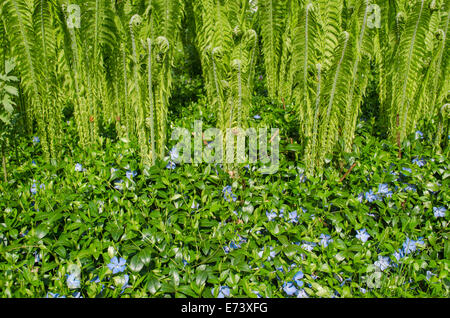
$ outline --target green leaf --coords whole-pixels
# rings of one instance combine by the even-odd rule
[[[141,261],[144,265],[148,265],[150,263],[151,259],[151,249],[147,247],[139,252],[139,256],[141,260]]]
[[[48,234],[49,230],[47,225],[45,224],[40,224],[35,230],[35,234],[38,239],[42,239],[43,238]]]
[[[284,254],[290,259],[300,251],[300,248],[298,246],[294,245],[291,245],[286,248],[283,249]]]
[[[185,285],[181,286],[180,286],[176,289],[180,292],[186,295],[187,296],[194,297],[198,297],[198,296],[189,286]]]
[[[12,86],[6,85],[4,88],[7,93],[14,96],[18,96],[18,92],[17,88]]]
[[[123,227],[119,227],[119,226],[113,223],[108,223],[108,224],[105,229],[110,233],[114,241],[118,241],[123,233]]]
[[[425,188],[430,191],[436,192],[439,191],[439,185],[438,187],[437,183],[429,182],[427,184],[426,182]]]
[[[15,66],[14,62],[10,60],[6,60],[5,63],[5,74],[9,74],[15,67]]]
[[[13,105],[14,105],[12,101],[10,100],[9,96],[5,95],[2,101],[2,103],[6,112],[9,114],[12,114],[14,110]]]
[[[178,194],[176,194],[170,198],[170,201],[172,201],[182,198],[182,195]]]
[[[139,256],[140,255],[137,255],[133,256],[130,262],[130,269],[135,272],[139,272],[144,266],[144,264]]]
[[[147,290],[153,295],[160,289],[161,285],[160,281],[155,277],[153,275],[149,280],[147,284]]]
[[[197,286],[202,286],[206,281],[208,277],[207,272],[205,271],[201,271],[197,274],[196,278],[195,283],[196,281]]]

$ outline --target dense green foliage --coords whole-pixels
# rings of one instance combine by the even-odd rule
[[[450,248],[448,227],[449,175],[449,53],[447,32],[450,19],[450,0],[132,0],[0,0],[0,142],[2,158],[2,180],[0,184],[0,297],[287,297],[448,297]],[[224,132],[231,128],[280,128],[280,167],[274,175],[260,173],[263,162],[226,164],[175,164],[177,141],[169,139],[176,126],[192,132],[195,122],[202,120],[203,130],[216,127]]]
[[[214,113],[216,126],[224,132],[228,128],[247,127],[258,62],[265,69],[267,95],[277,104],[294,104],[299,128],[298,141],[304,148],[303,160],[307,163],[307,175],[322,175],[324,164],[333,154],[352,151],[357,120],[369,86],[375,87],[379,106],[378,127],[400,148],[405,137],[416,129],[420,122],[442,115],[436,124],[441,126],[434,142],[437,150],[441,147],[442,138],[448,128],[449,55],[447,31],[450,19],[450,4],[448,0],[358,0],[342,1],[281,0],[277,1],[219,0],[185,1],[177,0],[130,1],[4,0],[1,6],[2,53],[3,61],[12,57],[17,60],[22,99],[21,112],[30,133],[35,121],[47,158],[61,159],[61,117],[65,107],[73,107],[80,145],[98,145],[101,127],[114,126],[119,137],[138,141],[142,163],[151,166],[166,153],[168,103],[173,90],[172,81],[175,62],[190,61],[188,73],[193,74],[201,67],[208,104],[203,111]]]
[[[317,178],[304,178],[305,166],[297,161],[300,154],[283,136],[280,172],[276,174],[263,176],[252,167],[244,168],[240,180],[232,180],[219,165],[181,165],[171,170],[162,162],[147,170],[140,170],[135,144],[106,141],[104,149],[84,152],[76,144],[76,128],[72,121],[62,126],[69,141],[64,149],[65,159],[55,167],[42,157],[42,144],[20,138],[21,151],[17,158],[11,153],[12,177],[8,184],[2,183],[1,215],[0,288],[2,297],[51,297],[55,294],[69,296],[80,292],[83,297],[213,296],[217,296],[219,286],[229,286],[232,297],[256,297],[255,292],[264,297],[287,297],[285,282],[290,282],[298,271],[303,271],[302,288],[310,297],[330,297],[338,295],[345,297],[449,297],[448,267],[449,250],[448,215],[445,211],[449,198],[448,158],[433,153],[431,133],[424,133],[422,138],[408,137],[408,149],[401,160],[397,158],[396,146],[372,136],[372,122],[359,122],[355,142],[360,150],[353,159],[358,164],[341,183],[339,179],[349,166],[344,166],[342,171],[327,168],[325,183]],[[170,115],[176,125],[189,126],[200,116],[201,105],[193,103],[185,109],[192,117]],[[294,127],[296,122],[285,121],[284,110],[263,106],[272,114],[260,119]],[[388,257],[390,266],[382,271],[380,285],[372,286],[369,279],[376,271],[380,257]],[[67,277],[72,263],[81,269],[79,288],[69,289]],[[107,266],[114,256],[126,258],[125,271],[113,274]],[[399,259],[394,258],[395,252],[403,249],[406,239],[423,242]],[[354,236],[364,227],[371,237],[364,243]],[[331,236],[327,246],[321,246],[322,234]],[[222,192],[230,185],[235,201]],[[444,207],[444,217],[437,217],[435,211]],[[305,242],[317,244],[310,252]],[[278,215],[282,210],[284,217],[275,217],[269,213]],[[386,184],[389,192],[379,187]],[[263,110],[258,106],[252,112]]]

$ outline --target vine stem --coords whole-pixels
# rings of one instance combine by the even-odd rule
[[[352,170],[356,165],[357,163],[355,162],[344,175],[339,181],[340,182],[341,182],[349,175]]]

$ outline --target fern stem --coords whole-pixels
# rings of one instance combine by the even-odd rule
[[[311,174],[313,173],[314,165],[314,160],[316,156],[316,147],[318,131],[318,126],[320,106],[321,88],[321,64],[317,64],[318,78],[317,88],[316,95],[316,101],[314,118],[313,125],[312,140],[312,144],[311,148],[307,153],[310,159],[309,162],[309,173]]]
[[[421,0],[421,6],[418,18],[417,19],[408,54],[406,70],[404,79],[399,108],[399,114],[404,114],[408,113],[404,110],[406,99],[406,91],[408,82],[412,59],[413,51],[416,44],[416,38],[420,23],[424,7],[424,1],[426,0]],[[403,139],[406,129],[406,118],[405,116],[400,124],[401,128],[400,133],[400,139]]]
[[[150,108],[150,118],[151,140],[151,155],[152,153],[151,165],[154,165],[155,161],[155,147],[154,126],[154,103],[153,98],[152,77],[152,46],[151,39],[147,37],[148,51],[148,89]]]

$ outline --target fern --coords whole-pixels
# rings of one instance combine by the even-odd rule
[[[315,81],[311,81],[312,76],[315,72],[316,65],[318,60],[318,49],[315,40],[318,35],[318,25],[316,19],[315,9],[312,2],[307,2],[302,10],[298,20],[299,22],[295,29],[295,41],[293,49],[293,65],[291,69],[291,80],[294,87],[294,102],[299,106],[298,111],[300,119],[301,130],[306,138],[312,137],[313,116],[315,107],[314,106],[313,97],[311,93],[315,86]]]
[[[352,61],[354,57],[354,48],[352,35],[348,32],[343,32],[340,37],[339,43],[336,49],[335,58],[329,70],[329,74],[325,82],[324,89],[324,98],[322,103],[321,118],[321,124],[319,132],[320,150],[317,161],[317,168],[320,172],[325,156],[331,153],[338,137],[338,132],[339,122],[344,111],[348,100],[348,92],[352,75]]]
[[[355,28],[354,34],[357,35],[355,57],[353,61],[352,74],[352,79],[349,91],[348,101],[347,102],[343,119],[344,125],[342,133],[344,141],[344,151],[349,152],[351,151],[359,108],[368,82],[369,62],[373,53],[373,29],[368,27],[368,22],[370,5],[370,1],[366,0],[357,1],[357,5],[354,16],[351,22],[353,28]]]
[[[401,37],[398,50],[395,59],[395,73],[393,77],[393,96],[391,110],[390,132],[392,136],[399,136],[401,141],[407,133],[407,126],[408,114],[412,112],[410,108],[413,104],[413,100],[418,88],[418,83],[417,79],[421,77],[422,65],[426,52],[425,37],[430,17],[430,13],[426,6],[426,0],[421,0],[416,2],[414,8],[409,16],[404,30]],[[398,114],[400,118],[399,128],[394,119]]]
[[[264,56],[264,61],[266,72],[269,96],[274,99],[278,96],[279,82],[279,68],[282,50],[282,36],[285,25],[284,17],[286,16],[286,0],[260,0],[258,11],[260,15],[260,22],[262,42],[263,43],[262,52]]]
[[[319,39],[322,39],[321,48],[321,63],[325,72],[330,68],[333,61],[334,53],[337,46],[339,42],[339,38],[342,31],[341,24],[342,23],[341,19],[343,8],[343,1],[335,0],[330,1],[326,0],[318,0],[319,6],[322,35]]]

